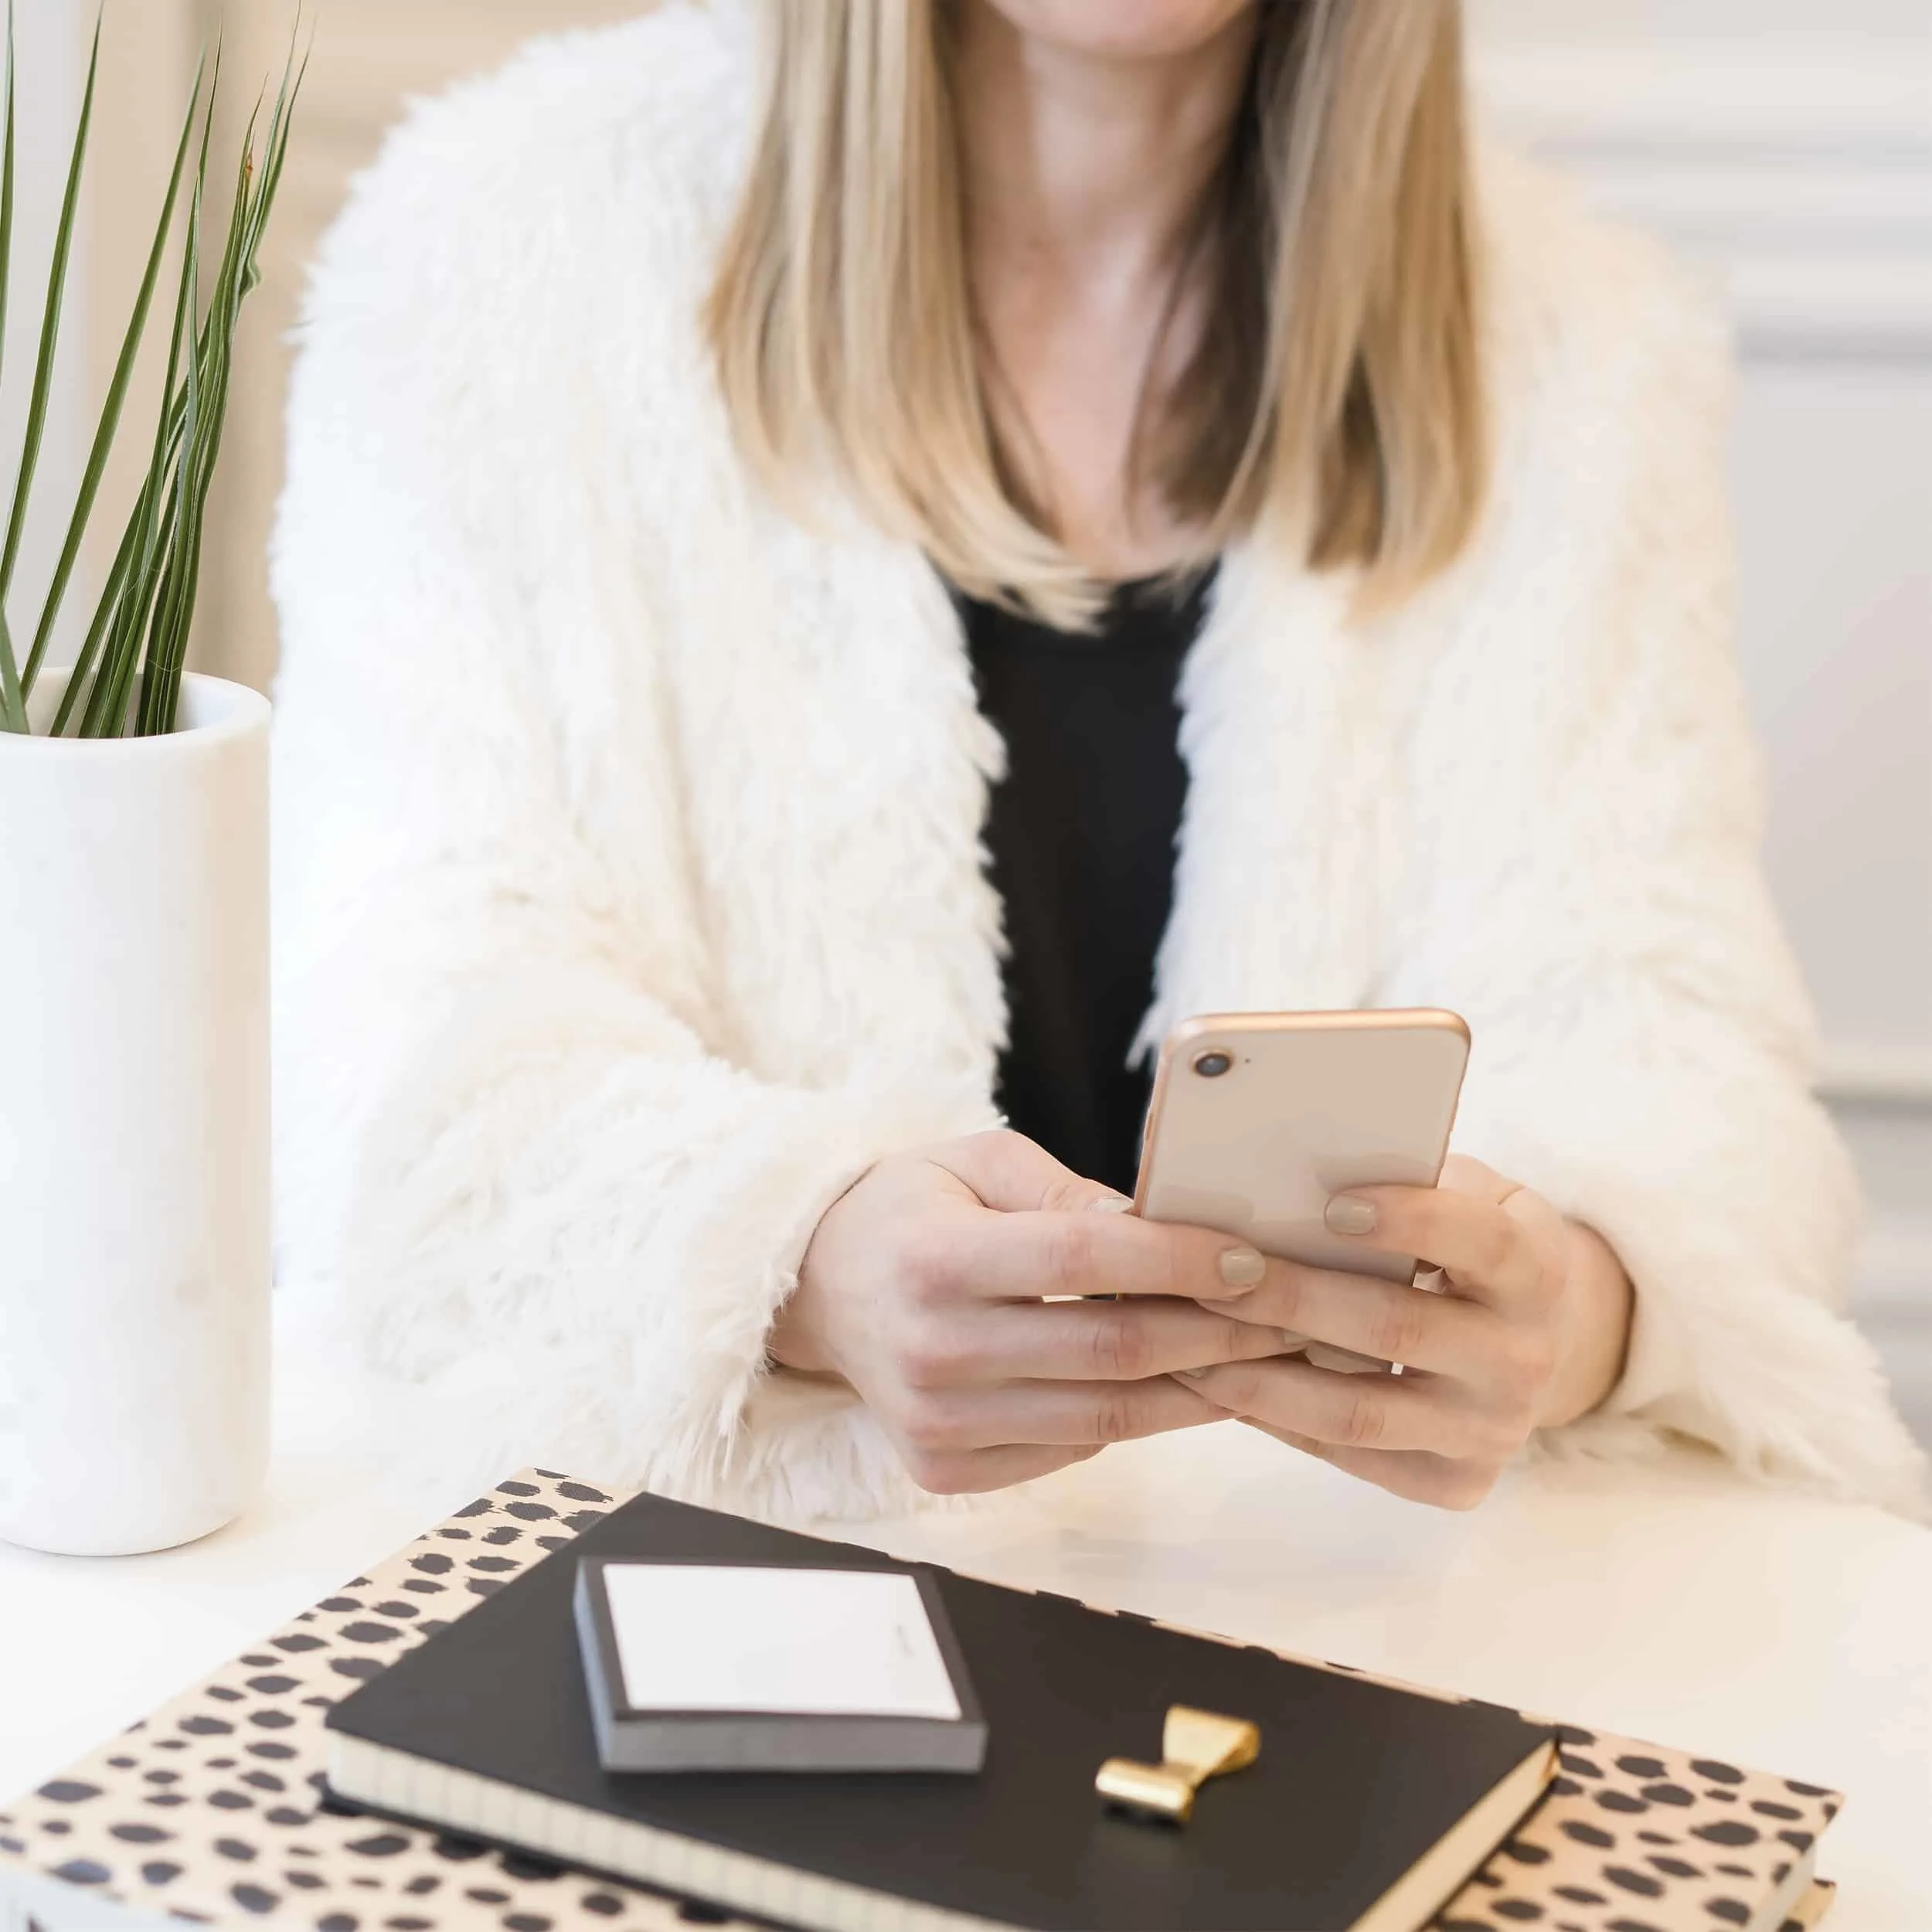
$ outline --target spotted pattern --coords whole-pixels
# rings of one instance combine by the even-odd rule
[[[473,1842],[331,1812],[320,1803],[325,1711],[535,1560],[566,1544],[616,1500],[608,1492],[551,1474],[528,1471],[503,1484],[365,1577],[360,1577],[75,1768],[0,1815],[0,1862],[14,1859],[79,1886],[191,1923],[270,1923],[328,1932],[683,1932],[692,1923],[724,1923],[706,1909],[631,1887],[600,1884]]]
[[[747,1924],[702,1903],[578,1876],[539,1859],[331,1810],[323,1799],[324,1714],[331,1706],[544,1554],[563,1547],[621,1498],[552,1472],[527,1471],[505,1482],[0,1815],[0,1859],[127,1903],[193,1923],[260,1924],[341,1932],[672,1932],[691,1925]],[[1560,1773],[1543,1803],[1433,1923],[1429,1932],[1497,1932],[1533,1925],[1555,1932],[1706,1932],[1748,1920],[1837,1810],[1835,1794],[1649,1746],[1566,1728]]]
[[[1749,1925],[1840,1808],[1837,1793],[1714,1760],[1566,1726],[1559,1727],[1560,1763],[1546,1795],[1483,1871],[1438,1914],[1429,1932],[1502,1932],[1532,1925],[1553,1932],[1706,1932]],[[1819,1884],[1781,1931],[1802,1932],[1821,1917],[1831,1888]]]

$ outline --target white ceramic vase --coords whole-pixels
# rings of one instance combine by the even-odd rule
[[[46,1551],[124,1555],[170,1546],[206,1535],[236,1516],[257,1491],[266,1457],[270,1273],[267,1018],[267,701],[245,686],[191,674],[184,681],[176,732],[165,736],[86,741],[0,733],[0,1539]],[[38,729],[58,701],[65,675],[44,675],[30,701]]]

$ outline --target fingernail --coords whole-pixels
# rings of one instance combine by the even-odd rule
[[[1126,1213],[1131,1210],[1133,1202],[1130,1197],[1117,1194],[1101,1196],[1088,1203],[1088,1211],[1114,1213]]]
[[[1266,1259],[1259,1251],[1250,1247],[1242,1246],[1224,1249],[1218,1257],[1217,1269],[1222,1284],[1232,1289],[1250,1289],[1263,1280],[1266,1271]]]
[[[1175,1372],[1183,1378],[1190,1380],[1197,1380],[1207,1372],[1205,1367],[1179,1369]]]
[[[1376,1204],[1359,1197],[1340,1195],[1330,1199],[1325,1210],[1325,1223],[1330,1231],[1340,1234],[1361,1235],[1372,1231],[1379,1219]]]
[[[1304,1349],[1308,1345],[1308,1338],[1294,1332],[1284,1329],[1279,1332],[1281,1341],[1285,1352],[1294,1352]]]

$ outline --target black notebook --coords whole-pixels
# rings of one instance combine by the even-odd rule
[[[985,1764],[978,1775],[610,1773],[600,1767],[572,1615],[578,1559],[597,1556],[920,1572],[869,1549],[794,1534],[648,1495],[634,1498],[329,1712],[329,1782],[340,1800],[821,1932],[961,1932],[990,1927],[1071,1932],[1413,1932],[1481,1863],[1541,1793],[1553,1757],[1553,1733],[1512,1711],[1396,1688],[1151,1622],[933,1570],[988,1726]],[[1094,1790],[1095,1771],[1109,1757],[1158,1759],[1166,1707],[1177,1702],[1253,1720],[1262,1732],[1258,1761],[1203,1787],[1192,1823],[1179,1829],[1111,1812]]]

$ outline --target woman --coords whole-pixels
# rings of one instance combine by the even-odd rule
[[[356,190],[315,276],[274,569],[285,633],[278,743],[284,1272],[343,1297],[379,1360],[463,1393],[481,1455],[524,1455],[773,1512],[844,1514],[1041,1475],[1121,1438],[1234,1417],[1402,1495],[1466,1507],[1530,1438],[1621,1454],[1687,1434],[1755,1471],[1913,1507],[1918,1466],[1865,1345],[1831,1310],[1853,1223],[1846,1162],[1806,1088],[1806,1019],[1757,868],[1754,771],[1725,632],[1719,332],[1656,256],[1505,155],[1466,153],[1453,0],[766,0],[769,85],[741,11],[669,2],[632,26],[552,42],[417,113]],[[1444,1188],[1369,1189],[1332,1205],[1336,1231],[1441,1267],[1444,1295],[1292,1268],[1210,1233],[1119,1215],[1144,1078],[1128,1062],[1191,1012],[1413,1003],[1459,1009],[1477,1044]]]

